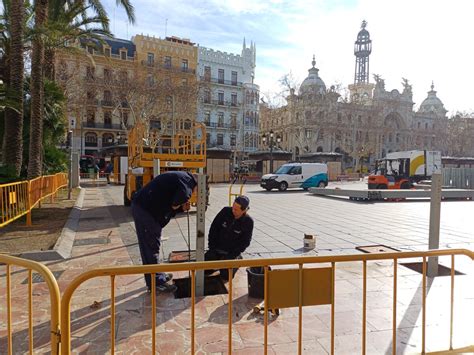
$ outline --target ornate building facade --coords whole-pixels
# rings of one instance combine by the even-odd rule
[[[257,149],[258,144],[259,86],[253,83],[255,75],[256,47],[252,42],[248,48],[244,40],[241,54],[233,54],[199,46],[198,63],[198,76],[201,83],[201,92],[198,109],[198,120],[206,124],[207,131],[207,143],[208,149],[213,149],[244,152],[251,152]]]
[[[314,56],[307,78],[301,84],[298,93],[293,88],[287,98],[287,105],[277,109],[262,107],[261,124],[260,128],[261,134],[272,131],[281,137],[280,149],[292,152],[293,159],[297,160],[305,155],[318,152],[332,152],[344,154],[344,166],[358,167],[361,161],[369,164],[391,151],[417,149],[440,150],[446,153],[449,147],[446,137],[448,121],[443,103],[436,95],[433,83],[426,98],[417,111],[413,110],[412,88],[407,79],[402,79],[402,90],[386,90],[384,81],[380,75],[374,75],[375,83],[370,83],[369,60],[372,44],[365,20],[355,42],[354,52],[356,59],[354,83],[349,85],[350,97],[346,101],[337,93],[334,86],[328,88],[319,73]]]

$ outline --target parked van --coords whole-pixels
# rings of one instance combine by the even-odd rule
[[[320,163],[289,163],[283,165],[275,171],[275,173],[263,175],[261,181],[261,187],[269,191],[276,188],[283,192],[288,188],[302,188],[306,190],[311,187],[325,187],[328,183],[328,168],[326,164]]]

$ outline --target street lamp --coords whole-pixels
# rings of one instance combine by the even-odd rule
[[[69,160],[68,179],[68,200],[71,200],[72,186],[72,157],[73,137],[73,131],[71,130],[68,131],[69,155]]]
[[[265,144],[269,146],[270,152],[270,172],[273,172],[273,151],[274,147],[278,145],[281,141],[281,139],[280,135],[276,135],[276,138],[272,129],[268,134],[262,136],[262,140],[263,144]]]

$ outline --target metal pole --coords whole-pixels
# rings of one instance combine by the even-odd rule
[[[270,142],[270,173],[273,173],[273,139],[271,139]]]
[[[429,235],[429,249],[439,249],[440,229],[441,187],[442,189],[442,176],[440,170],[432,174],[431,191],[430,216]],[[438,257],[430,257],[428,260],[428,266],[427,275],[430,277],[434,277],[438,275]]]
[[[207,192],[206,191],[206,175],[199,173],[198,176],[198,194],[196,224],[196,261],[204,261],[205,237],[205,221],[206,199]],[[199,269],[196,273],[196,281],[195,296],[204,296],[204,271]]]
[[[72,157],[73,137],[73,131],[71,130],[67,133],[69,133],[69,160],[68,179],[68,200],[72,199],[71,198],[72,190]]]

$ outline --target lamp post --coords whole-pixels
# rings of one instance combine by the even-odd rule
[[[72,188],[72,154],[73,140],[73,131],[71,130],[68,131],[69,155],[69,160],[68,179],[68,200],[72,199],[71,198]]]
[[[281,137],[277,134],[275,138],[275,135],[272,129],[268,134],[264,134],[262,137],[262,141],[264,145],[265,144],[269,146],[270,154],[270,171],[272,174],[273,170],[273,151],[274,147],[278,145],[281,141]]]

